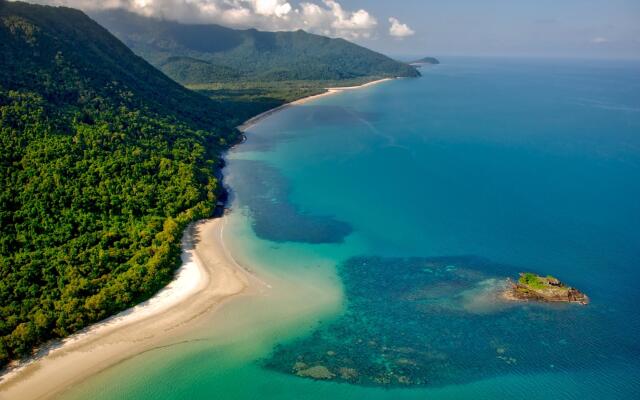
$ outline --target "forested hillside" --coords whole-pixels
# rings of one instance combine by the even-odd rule
[[[150,297],[168,282],[179,263],[180,241],[183,229],[191,221],[210,215],[220,186],[215,176],[220,151],[238,139],[239,133],[232,127],[239,122],[206,97],[187,90],[163,75],[82,12],[73,9],[38,6],[0,0],[0,313],[0,366],[13,358],[28,354],[34,346],[50,338],[62,337]]]
[[[262,32],[254,29],[236,30],[216,25],[190,25],[144,17],[122,10],[94,12],[91,16],[108,29],[136,52],[175,80],[183,84],[203,84],[246,81],[327,81],[346,80],[370,77],[414,77],[419,75],[416,68],[342,39],[333,39],[308,33],[301,30],[293,32]]]

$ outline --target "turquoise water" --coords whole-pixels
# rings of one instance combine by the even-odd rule
[[[248,141],[231,152],[225,178],[234,193],[227,238],[235,256],[273,286],[273,293],[258,299],[246,297],[231,303],[184,344],[150,352],[111,369],[72,391],[68,397],[118,398],[323,399],[496,398],[629,399],[640,395],[640,313],[637,308],[640,250],[640,63],[627,61],[462,59],[454,58],[423,70],[423,78],[393,81],[324,98],[277,113],[248,131]],[[525,270],[554,275],[590,295],[590,306],[508,304],[496,295],[505,279]],[[217,329],[223,321],[239,334]]]

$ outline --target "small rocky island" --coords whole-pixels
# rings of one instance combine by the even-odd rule
[[[585,305],[589,303],[589,299],[585,294],[574,288],[566,285],[561,282],[556,278],[552,276],[543,277],[533,273],[528,272],[526,273],[521,273],[517,282],[509,281],[510,285],[505,294],[505,297],[510,300],[540,301],[545,302],[570,302]]]

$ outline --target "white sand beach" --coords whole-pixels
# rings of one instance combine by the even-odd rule
[[[0,378],[0,399],[30,399],[51,398],[68,387],[122,360],[152,348],[162,341],[181,331],[187,324],[232,296],[242,293],[258,282],[231,258],[223,242],[224,217],[192,224],[185,232],[183,239],[183,264],[176,273],[176,278],[166,287],[149,300],[92,326],[59,342],[48,344],[30,359],[17,364]]]
[[[240,131],[244,132],[266,118],[282,110],[295,105],[301,105],[317,99],[345,91],[364,88],[395,79],[393,78],[384,78],[356,86],[326,88],[324,92],[316,95],[310,96],[288,103],[282,105],[276,108],[269,110],[250,119],[238,127]]]

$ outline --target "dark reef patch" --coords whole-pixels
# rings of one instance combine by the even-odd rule
[[[253,228],[258,237],[276,242],[339,243],[352,232],[351,226],[330,216],[322,216],[312,215],[300,210],[294,205],[288,202],[289,188],[286,181],[276,169],[263,162],[250,160],[232,160],[228,162],[233,165],[234,175],[227,178],[241,201],[241,205],[248,207],[252,217]],[[233,179],[236,174],[242,179]]]
[[[340,267],[347,301],[345,313],[333,321],[323,324],[309,336],[279,345],[264,363],[267,368],[312,379],[329,380],[368,386],[400,387],[417,386],[439,386],[466,382],[507,373],[553,372],[592,366],[595,360],[613,359],[623,351],[633,351],[633,343],[611,343],[602,338],[610,337],[606,311],[595,306],[588,308],[571,305],[513,305],[502,300],[498,294],[505,283],[503,277],[513,273],[516,268],[497,264],[475,257],[406,258],[357,257],[348,260]]]

